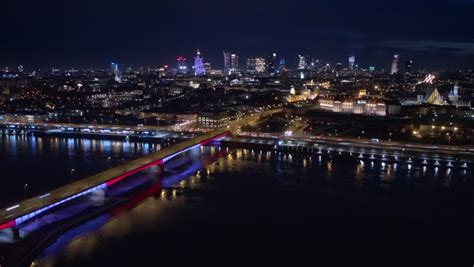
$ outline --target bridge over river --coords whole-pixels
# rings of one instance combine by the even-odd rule
[[[56,189],[42,195],[33,197],[7,207],[0,210],[0,231],[8,229],[13,229],[13,235],[17,235],[16,230],[19,225],[57,206],[87,194],[97,191],[105,189],[133,174],[154,166],[159,166],[162,171],[164,171],[165,163],[176,156],[189,150],[206,144],[212,141],[223,137],[230,134],[229,129],[220,129],[206,133],[151,154],[134,160],[97,174]]]

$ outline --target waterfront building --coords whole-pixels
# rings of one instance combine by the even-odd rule
[[[227,112],[206,112],[204,113],[198,114],[197,119],[197,126],[200,128],[213,128],[213,129],[227,126],[229,124],[230,118]]]

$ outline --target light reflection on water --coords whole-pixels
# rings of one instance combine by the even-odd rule
[[[318,155],[306,156],[247,149],[231,149],[228,155],[204,166],[199,171],[188,166],[186,177],[168,176],[163,181],[163,187],[172,187],[147,198],[134,209],[121,213],[118,217],[102,216],[66,234],[40,257],[40,266],[67,266],[91,256],[98,257],[101,252],[118,246],[127,247],[127,240],[145,233],[166,232],[170,225],[181,225],[210,220],[219,220],[219,216],[202,218],[198,215],[206,204],[207,198],[215,192],[238,191],[241,198],[254,194],[264,202],[276,192],[294,190],[303,195],[317,195],[323,192],[340,193],[344,195],[361,194],[366,195],[405,192],[431,192],[436,194],[443,189],[452,192],[473,191],[473,186],[471,170],[419,164],[361,159],[355,153],[352,161],[339,160],[333,151],[334,160]],[[2,195],[6,198],[15,199],[22,195],[23,183],[29,183],[31,188],[40,190],[39,184],[44,184],[47,180],[53,187],[64,182],[64,178],[72,167],[83,173],[93,173],[128,159],[161,149],[161,145],[102,140],[50,138],[37,138],[18,136],[0,136],[0,157],[4,164],[0,167],[3,173],[15,173],[16,179],[8,179],[13,189]],[[232,194],[221,194],[216,201],[234,204],[234,208],[245,214],[241,201]],[[200,153],[190,156],[195,157],[220,151],[215,147],[200,148]],[[191,213],[187,223],[176,219],[183,214]],[[243,216],[250,220],[256,214],[248,214]],[[269,206],[261,206],[270,210]],[[65,163],[58,166],[58,162]]]
[[[96,173],[121,163],[125,160],[129,160],[149,153],[151,149],[161,149],[161,144],[151,145],[144,143],[123,142],[119,141],[66,138],[45,138],[15,135],[0,135],[0,168],[2,188],[8,188],[8,190],[0,192],[0,207],[24,198],[24,184],[28,184],[28,196],[37,195],[70,182],[72,178],[76,179]],[[71,178],[71,169],[75,170]]]
[[[429,191],[436,192],[445,187],[454,191],[469,188],[472,192],[472,181],[468,178],[471,173],[465,170],[385,161],[361,160],[355,156],[353,161],[342,161],[335,158],[330,160],[320,157],[315,161],[309,156],[254,151],[246,149],[231,149],[229,154],[208,165],[204,166],[181,179],[174,180],[170,177],[168,184],[169,190],[162,190],[157,194],[146,199],[135,208],[103,222],[101,226],[87,230],[69,239],[54,251],[48,250],[35,262],[41,266],[65,266],[92,257],[100,257],[101,251],[107,251],[117,247],[128,247],[127,240],[146,233],[154,234],[167,231],[171,224],[183,224],[180,220],[174,221],[181,212],[187,213],[191,210],[194,217],[189,218],[191,224],[195,221],[217,220],[220,218],[199,218],[198,214],[208,194],[215,191],[241,190],[243,196],[254,187],[264,191],[255,193],[268,197],[274,190],[280,191],[289,186],[304,194],[318,194],[321,190],[338,192],[349,195],[354,194],[371,194],[375,192]],[[200,153],[189,156],[201,158],[203,154],[217,152],[214,146],[199,149]],[[238,207],[239,201],[232,201]]]

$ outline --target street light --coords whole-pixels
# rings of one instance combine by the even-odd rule
[[[26,200],[27,198],[27,190],[28,184],[25,184],[24,187],[24,196]]]
[[[71,177],[70,175],[71,180],[73,180],[73,175],[75,171],[75,170],[73,167],[70,172]]]
[[[365,131],[362,131],[362,137],[364,140],[365,136]]]

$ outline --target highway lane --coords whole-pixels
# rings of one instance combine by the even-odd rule
[[[169,126],[130,126],[126,125],[104,124],[85,124],[63,123],[55,123],[51,122],[33,123],[9,122],[2,122],[0,125],[7,125],[28,126],[32,126],[41,127],[49,129],[66,128],[78,128],[101,129],[115,129],[126,130],[126,129],[134,131],[147,131],[145,130],[154,131],[175,131],[176,129],[175,125]]]
[[[259,137],[264,138],[272,138],[284,141],[286,142],[291,141],[296,145],[300,142],[312,143],[323,145],[323,144],[351,147],[358,147],[370,149],[385,149],[395,151],[411,151],[419,153],[434,153],[454,155],[466,157],[474,157],[474,147],[466,146],[430,145],[418,144],[402,142],[386,141],[374,141],[366,139],[349,138],[339,137],[319,137],[304,135],[294,135],[290,136],[259,133],[240,132],[238,136],[253,138]]]

